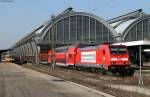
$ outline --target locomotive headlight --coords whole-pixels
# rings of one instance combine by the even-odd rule
[[[116,62],[112,62],[110,63],[114,65],[115,63]]]
[[[128,62],[124,62],[124,64],[128,64]]]

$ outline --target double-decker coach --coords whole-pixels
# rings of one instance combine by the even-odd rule
[[[75,66],[76,62],[76,58],[77,52],[76,52],[78,47],[76,46],[65,46],[63,47],[59,47],[55,49],[55,53],[54,56],[56,61],[56,65],[65,66]],[[49,61],[50,62],[51,62],[50,58]]]

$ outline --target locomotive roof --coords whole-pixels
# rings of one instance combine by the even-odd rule
[[[98,48],[100,46],[89,46],[85,47],[80,47],[81,50],[94,50]]]
[[[71,46],[63,46],[61,47],[57,47],[55,50],[67,49]]]

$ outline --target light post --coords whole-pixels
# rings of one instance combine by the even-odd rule
[[[139,81],[139,85],[143,85],[143,81],[142,72],[142,55],[141,51],[142,53],[141,46],[140,44],[139,49],[139,56],[140,68],[140,72]]]
[[[51,27],[52,31],[53,32],[48,32],[51,33],[51,37],[50,41],[51,39],[51,43],[52,57],[52,66],[54,70],[55,67],[55,58],[54,60],[55,56],[54,54],[55,52],[55,48],[54,50],[55,46],[55,34],[54,36],[55,32],[53,26],[54,26],[54,22],[55,16],[53,15],[51,16],[52,22],[52,27],[51,25],[52,29]]]

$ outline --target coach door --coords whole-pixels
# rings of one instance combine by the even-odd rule
[[[70,53],[69,55],[68,53],[68,65],[74,65],[74,60],[75,62],[74,58],[74,54]]]

